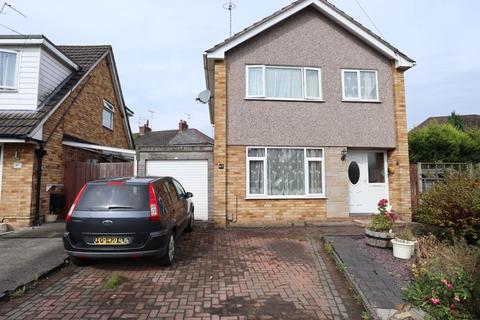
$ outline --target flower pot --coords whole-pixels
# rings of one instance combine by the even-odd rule
[[[393,246],[393,256],[401,259],[410,259],[413,255],[416,242],[416,241],[405,240],[397,238],[391,240],[391,242]]]
[[[48,223],[54,222],[56,221],[58,216],[53,214],[46,214],[45,217],[45,222]]]
[[[390,248],[392,247],[391,240],[395,237],[394,233],[388,232],[379,232],[371,230],[367,228],[365,228],[365,234],[367,238],[366,244],[372,246],[382,248]]]

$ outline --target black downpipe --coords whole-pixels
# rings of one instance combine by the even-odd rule
[[[47,153],[45,149],[44,148],[44,143],[42,142],[37,142],[39,146],[39,148],[34,150],[37,157],[37,167],[36,188],[36,198],[35,215],[34,220],[35,218],[35,225],[38,226],[40,225],[40,208],[41,204],[40,203],[41,181],[42,174],[43,158],[46,154]]]

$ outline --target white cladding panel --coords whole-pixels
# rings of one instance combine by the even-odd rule
[[[148,160],[146,163],[146,176],[171,176],[180,182],[187,192],[193,192],[193,201],[195,209],[195,219],[202,220],[208,220],[208,164],[207,160]]]
[[[40,71],[39,78],[38,101],[39,103],[43,101],[56,87],[70,75],[71,70],[57,60],[44,50],[42,50],[40,58]]]
[[[33,110],[37,109],[38,95],[38,90],[40,58],[40,47],[4,47],[4,49],[18,52],[17,61],[17,88],[14,90],[0,90],[0,110]]]

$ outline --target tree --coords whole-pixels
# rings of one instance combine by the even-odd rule
[[[454,127],[462,131],[466,130],[465,129],[464,126],[464,122],[462,117],[456,114],[455,111],[452,111],[451,115],[448,117],[447,122],[448,123],[452,125]]]
[[[455,127],[449,123],[445,124],[439,124],[433,123],[425,127],[413,129],[409,134],[409,143],[410,161],[415,162],[472,162],[476,163],[480,162],[480,130],[476,129],[470,129],[465,132]]]

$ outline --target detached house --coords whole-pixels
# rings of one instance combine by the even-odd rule
[[[214,206],[213,219],[219,225],[231,220],[239,225],[303,223],[334,219],[338,220],[375,213],[378,199],[387,198],[404,220],[410,220],[410,193],[404,77],[404,73],[416,63],[410,58],[325,0],[299,0],[256,23],[206,51],[204,58],[207,87],[213,94],[209,104],[211,121],[214,126]]]
[[[41,221],[44,215],[52,210],[52,193],[64,193],[65,171],[64,166],[66,161],[92,162],[115,161],[124,161],[134,157],[133,144],[128,119],[132,112],[125,106],[111,46],[57,46],[44,36],[29,35],[27,36],[0,36],[0,222],[5,222],[15,226],[27,226]]]

